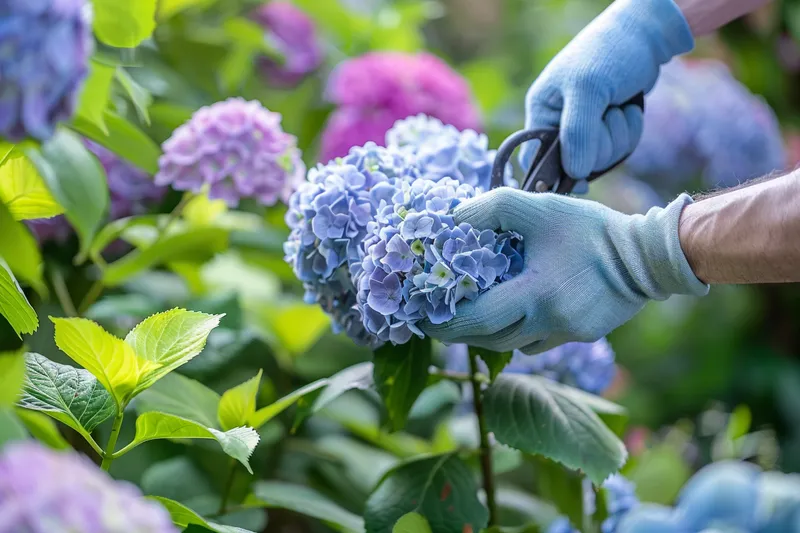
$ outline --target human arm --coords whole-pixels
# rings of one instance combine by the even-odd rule
[[[681,217],[679,229],[680,243],[688,261],[698,278],[709,284],[731,284],[800,282],[800,169],[781,177],[747,184],[739,188],[703,198],[685,208]]]
[[[738,18],[768,4],[772,0],[675,0],[684,15],[695,38],[708,34]]]

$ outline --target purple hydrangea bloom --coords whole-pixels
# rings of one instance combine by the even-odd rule
[[[72,227],[64,215],[59,215],[54,217],[43,219],[25,220],[26,224],[41,245],[51,241],[56,244],[63,244],[73,235],[74,231]]]
[[[425,318],[436,325],[446,322],[455,316],[457,303],[463,299],[472,300],[495,285],[518,274],[522,269],[521,237],[511,232],[500,233],[490,230],[480,231],[465,223],[456,225],[451,212],[460,202],[476,195],[474,187],[450,178],[443,178],[436,182],[421,177],[411,182],[405,181],[400,183],[390,203],[378,209],[375,220],[369,223],[367,236],[363,245],[365,254],[361,263],[351,265],[351,273],[358,292],[358,304],[367,330],[381,341],[402,344],[408,342],[413,334],[425,336],[416,324]]]
[[[85,457],[72,452],[54,452],[32,441],[7,444],[0,456],[0,533],[82,532],[87,533],[177,533],[169,515],[159,504],[145,499],[136,487],[127,483],[114,481]]]
[[[481,121],[468,84],[465,79],[439,58],[427,53],[410,54],[394,52],[372,52],[345,61],[338,66],[330,77],[326,93],[328,99],[337,106],[323,133],[321,159],[325,161],[347,154],[350,147],[363,145],[370,141],[378,143],[384,142],[386,132],[396,121],[422,113],[437,118],[459,130],[479,130]]]
[[[267,32],[265,37],[283,57],[283,62],[279,63],[265,56],[259,58],[258,65],[265,78],[273,85],[286,88],[295,86],[307,75],[321,66],[323,59],[323,54],[313,21],[301,10],[288,1],[272,1],[261,6],[252,13],[251,18],[262,26]]]
[[[0,103],[0,135],[10,141],[17,142],[29,137],[44,141],[52,135],[57,124],[72,117],[75,111],[79,92],[88,72],[88,61],[93,49],[90,22],[90,4],[85,0],[0,0]]]
[[[279,198],[286,202],[303,178],[305,168],[296,145],[296,138],[280,129],[281,115],[268,110],[256,101],[246,101],[241,98],[232,98],[197,110],[188,122],[177,128],[163,146],[164,152],[159,161],[159,171],[155,177],[156,185],[169,185],[178,190],[186,190],[198,193],[208,186],[210,199],[224,199],[229,206],[236,206],[241,198],[252,197],[265,205],[274,205]]]
[[[706,466],[693,476],[682,489],[674,508],[651,504],[643,504],[621,517],[615,533],[697,533],[713,531],[735,531],[739,533],[784,533],[800,531],[800,475],[775,472],[762,472],[753,464],[730,461],[723,461]]]
[[[722,63],[706,60],[687,61],[676,59],[663,68],[658,82],[647,98],[644,131],[639,145],[627,162],[628,169],[637,177],[645,179],[662,192],[672,194],[677,190],[681,190],[695,177],[702,177],[708,186],[728,186],[785,168],[787,161],[777,120],[769,106],[751,93],[735,79]]]
[[[639,501],[635,493],[635,487],[633,483],[621,475],[615,473],[605,481],[602,486],[605,492],[608,516],[601,524],[601,533],[616,533],[620,520],[639,505]],[[568,518],[560,517],[550,524],[547,533],[581,533],[573,527]],[[594,492],[588,486],[584,495],[589,513],[595,513]]]

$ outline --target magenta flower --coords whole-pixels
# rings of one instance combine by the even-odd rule
[[[188,122],[177,128],[163,145],[164,153],[158,162],[160,167],[155,179],[156,185],[171,185],[174,189],[199,193],[208,185],[210,199],[223,199],[232,207],[237,206],[241,198],[251,197],[266,205],[274,205],[279,198],[286,202],[296,186],[304,180],[305,168],[296,145],[296,138],[281,129],[281,114],[269,111],[256,101],[246,101],[241,98],[232,98],[197,110]]]
[[[428,53],[410,54],[391,52],[372,52],[349,60],[339,64],[331,76],[327,89],[327,98],[338,107],[331,116],[323,134],[321,160],[325,161],[346,155],[349,148],[372,141],[383,145],[386,133],[398,120],[422,113],[440,120],[459,129],[480,129],[481,121],[467,82],[441,59]]]
[[[166,510],[157,503],[146,500],[135,486],[122,482],[116,482],[85,457],[73,452],[55,452],[31,441],[7,444],[0,458],[0,533],[86,532],[99,533],[178,533]]]
[[[251,14],[251,18],[266,30],[266,39],[283,55],[283,62],[279,63],[265,56],[259,58],[258,67],[270,84],[287,88],[295,86],[306,76],[320,67],[323,60],[323,53],[313,21],[301,10],[289,2],[283,1],[273,1],[259,7]]]

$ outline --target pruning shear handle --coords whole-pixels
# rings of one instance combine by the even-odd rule
[[[521,190],[537,192],[553,192],[561,194],[567,194],[571,192],[579,181],[572,178],[565,172],[561,160],[561,154],[558,129],[540,129],[536,130],[521,130],[508,137],[501,145],[497,152],[493,165],[491,187],[495,188],[504,185],[504,179],[506,167],[515,149],[527,141],[537,140],[541,143],[533,161],[521,185]],[[614,169],[628,158],[628,154],[608,168],[601,171],[593,172],[586,181],[592,181]],[[636,105],[644,111],[644,93],[640,93],[622,105]]]

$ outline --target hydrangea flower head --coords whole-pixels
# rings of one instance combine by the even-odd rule
[[[53,134],[56,124],[71,118],[75,111],[79,92],[88,73],[88,61],[93,49],[91,31],[89,3],[85,0],[0,0],[0,20],[3,24],[0,36],[0,136],[14,143],[29,137],[44,141]]]
[[[644,503],[621,518],[616,533],[698,533],[712,531],[735,531],[739,533],[779,533],[800,531],[800,475],[775,472],[762,473],[754,464],[731,461],[723,461],[706,466],[693,476],[680,492],[675,508]]]
[[[475,196],[475,189],[469,185],[446,177],[437,182],[419,178],[400,183],[391,203],[379,209],[375,221],[370,223],[364,246],[365,255],[360,265],[353,265],[351,272],[358,291],[358,304],[367,330],[381,341],[402,344],[409,341],[412,335],[425,336],[416,324],[424,318],[438,325],[455,317],[456,305],[461,301],[474,299],[497,284],[518,274],[522,269],[521,237],[511,232],[497,233],[491,230],[480,231],[465,223],[455,225],[451,211],[462,201]]]
[[[252,13],[251,18],[261,25],[266,31],[266,38],[283,56],[283,62],[279,63],[265,56],[258,59],[258,66],[270,84],[281,87],[294,87],[307,75],[321,66],[323,59],[322,47],[317,37],[315,25],[308,15],[290,2],[278,0],[263,4]]]
[[[31,231],[40,244],[44,244],[50,242],[57,244],[63,244],[73,235],[74,230],[64,215],[59,215],[54,217],[41,219],[26,220],[25,223]]]
[[[20,442],[6,445],[0,458],[0,533],[80,532],[103,533],[178,533],[167,511],[158,504],[145,499],[134,485],[113,480],[86,458],[75,453],[55,452],[33,442]]]
[[[241,198],[253,197],[265,205],[274,205],[279,198],[286,202],[303,177],[305,168],[296,145],[296,138],[281,129],[281,114],[269,111],[256,101],[246,101],[241,98],[231,98],[197,110],[188,122],[177,128],[163,146],[164,152],[159,161],[159,170],[155,178],[156,185],[171,185],[174,189],[199,192],[208,185],[210,199],[223,199],[231,206],[236,206]]]
[[[459,130],[480,128],[480,119],[467,82],[442,60],[428,53],[409,54],[396,52],[371,52],[339,64],[330,78],[326,93],[329,100],[337,106],[322,136],[322,160],[326,161],[335,157],[345,155],[350,147],[363,145],[369,141],[382,143],[387,131],[398,120],[421,113],[437,118]]]

